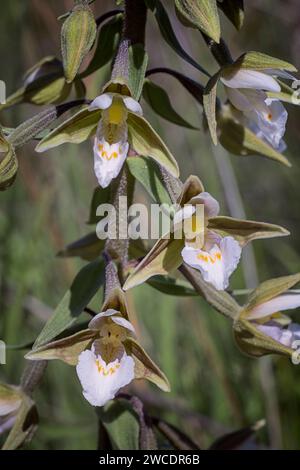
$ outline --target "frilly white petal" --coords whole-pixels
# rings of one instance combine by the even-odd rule
[[[113,399],[118,391],[123,387],[129,384],[134,378],[134,362],[131,356],[128,356],[125,351],[120,361],[117,359],[107,365],[102,359],[100,355],[96,356],[91,350],[86,350],[79,355],[79,359],[76,370],[83,389],[83,395],[90,404],[94,406],[104,406],[109,400]],[[113,370],[114,372],[110,374],[109,370]],[[102,369],[99,371],[100,366]]]
[[[89,107],[89,111],[95,110],[96,109],[100,109],[104,110],[109,108],[111,106],[113,99],[113,98],[111,95],[107,94],[102,94],[94,99],[90,105]]]
[[[251,89],[270,91],[275,92],[280,92],[281,88],[277,81],[271,76],[265,73],[253,70],[240,69],[229,78],[222,77],[221,80],[225,86],[232,88]]]
[[[141,115],[143,115],[143,111],[141,105],[134,99],[130,97],[123,97],[123,101],[127,109],[132,112]]]
[[[256,319],[263,318],[278,312],[296,308],[300,306],[300,295],[295,294],[287,294],[276,297],[257,306],[252,309],[248,316],[249,319]]]
[[[205,281],[211,283],[218,290],[223,290],[227,288],[229,283],[229,277],[236,268],[240,258],[241,252],[241,248],[237,241],[232,237],[226,237],[221,240],[220,245],[214,245],[209,251],[205,251],[193,248],[190,246],[185,246],[182,251],[183,260],[192,267],[200,271]]]
[[[103,140],[99,140],[96,136],[94,143],[94,170],[100,186],[104,188],[108,187],[112,180],[117,177],[121,170],[128,154],[129,146],[128,142],[121,142],[115,143],[111,145]],[[102,151],[99,150],[99,145],[103,145],[103,150],[109,157],[109,159],[101,157]],[[117,154],[116,158],[112,157],[113,154]]]

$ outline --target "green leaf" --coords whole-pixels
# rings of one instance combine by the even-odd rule
[[[134,99],[139,100],[142,92],[144,80],[148,62],[148,56],[145,50],[143,45],[139,44],[135,44],[130,46],[128,51],[129,59],[129,75],[128,82],[131,93]]]
[[[175,5],[178,13],[187,21],[188,25],[198,29],[219,44],[221,34],[220,23],[217,6],[216,0],[175,0]]]
[[[90,225],[98,223],[98,222],[101,218],[102,217],[96,215],[96,212],[99,205],[109,203],[110,201],[111,190],[110,187],[104,188],[102,188],[98,186],[94,191],[90,207],[90,210],[89,219],[87,223]]]
[[[158,240],[151,250],[128,277],[123,287],[125,291],[138,285],[146,281],[154,275],[166,275],[179,267],[183,263],[181,252],[184,246],[184,239],[174,239],[171,235],[169,239],[162,239]]]
[[[64,71],[67,83],[71,83],[75,78],[84,58],[89,52],[95,40],[97,31],[97,27],[93,13],[86,4],[80,4],[75,6],[70,16],[69,15],[62,27],[61,36],[61,45],[63,61]]]
[[[136,379],[146,379],[152,382],[162,390],[166,392],[170,392],[170,385],[168,380],[165,375],[152,360],[146,352],[138,342],[132,337],[127,337],[123,343],[128,354],[132,356],[135,362],[135,371],[134,371]]]
[[[35,348],[49,342],[76,322],[79,316],[98,291],[103,284],[104,280],[104,271],[103,262],[97,259],[81,269],[75,278],[70,288],[66,293],[56,308],[52,316],[46,324],[35,342],[34,347]]]
[[[244,21],[245,14],[244,13],[244,1],[242,0],[224,0],[218,2],[218,6],[224,13],[237,29],[239,30],[242,28]]]
[[[159,136],[147,121],[142,117],[129,112],[127,121],[128,127],[128,137],[131,145],[138,155],[152,158],[159,164],[168,170],[173,176],[178,177],[179,173],[178,165],[174,157]]]
[[[97,410],[102,423],[108,434],[114,450],[139,450],[139,443],[140,427],[138,417],[134,411],[128,400],[122,399],[118,399],[108,403],[105,407]]]
[[[199,64],[183,49],[178,40],[168,16],[168,14],[160,0],[145,0],[148,7],[154,14],[158,24],[161,33],[163,37],[170,47],[183,59],[198,70],[207,76],[210,76],[206,70]]]
[[[119,14],[114,17],[108,22],[101,27],[98,38],[97,45],[95,50],[94,55],[91,61],[87,67],[80,75],[81,78],[84,78],[95,72],[108,63],[114,57],[120,38],[122,29],[123,19],[123,14]]]
[[[262,53],[258,52],[251,51],[246,53],[241,56],[231,65],[227,66],[223,68],[222,76],[226,76],[236,72],[238,69],[259,70],[264,71],[262,70],[271,69],[284,70],[293,72],[297,71],[296,67],[288,62],[284,61]]]
[[[144,84],[143,91],[143,97],[146,101],[158,115],[171,122],[180,126],[185,127],[191,129],[198,129],[189,123],[176,112],[172,106],[168,95],[164,89],[155,84],[149,80],[146,80]]]
[[[34,433],[37,427],[38,421],[38,415],[37,410],[35,404],[28,396],[24,395],[20,408],[17,414],[16,420],[13,427],[10,432],[1,450],[14,450],[20,448],[25,441],[29,440]]]
[[[251,241],[258,239],[270,238],[289,235],[288,231],[282,227],[277,225],[261,222],[247,220],[237,219],[231,217],[221,216],[215,216],[217,217],[210,218],[208,224],[208,228],[221,234],[225,235],[231,235],[243,245],[245,245]]]
[[[221,145],[231,153],[241,156],[258,155],[271,159],[290,167],[291,165],[287,158],[272,147],[267,143],[258,137],[249,129],[241,124],[230,116],[220,115],[219,118],[218,125],[220,133],[219,138]]]
[[[12,185],[16,177],[17,172],[18,168],[18,160],[17,160],[14,148],[5,138],[0,127],[0,191],[5,190]]]
[[[26,354],[25,358],[29,360],[54,360],[58,359],[72,366],[76,366],[78,362],[78,357],[82,351],[84,351],[93,341],[97,335],[97,332],[89,329],[87,329],[72,335],[46,344],[39,347],[33,348],[30,352]]]
[[[101,110],[90,111],[85,107],[54,129],[45,137],[41,141],[37,146],[35,150],[40,153],[63,144],[66,143],[73,143],[78,144],[88,139],[95,131],[101,117]]]
[[[95,232],[91,232],[78,240],[68,245],[56,255],[62,257],[79,257],[87,261],[91,261],[99,257],[104,248],[105,240],[100,240],[97,236]]]
[[[247,312],[248,311],[261,304],[278,296],[286,291],[291,288],[300,281],[300,273],[297,274],[281,277],[265,281],[258,286],[249,296],[248,301],[245,308]]]
[[[199,295],[191,286],[190,284],[184,281],[170,277],[162,276],[155,276],[147,280],[147,284],[159,291],[165,294],[175,296],[180,296],[184,297],[197,296]]]
[[[162,182],[161,174],[160,170],[158,166],[154,161],[144,157],[127,157],[126,163],[127,163],[130,172],[134,177],[135,179],[139,181],[149,194],[156,203],[163,204],[172,204],[170,197]]]
[[[217,92],[217,88],[220,77],[221,71],[217,72],[208,82],[204,91],[203,100],[203,105],[205,114],[207,121],[210,134],[214,144],[217,145],[217,127],[216,112]]]

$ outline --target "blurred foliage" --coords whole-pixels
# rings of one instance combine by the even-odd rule
[[[183,429],[201,447],[207,446],[221,434],[253,423],[266,416],[268,426],[258,435],[261,445],[291,449],[300,449],[300,393],[299,370],[284,358],[253,360],[241,354],[233,341],[230,324],[199,298],[171,298],[146,285],[129,292],[129,299],[135,324],[143,344],[167,375],[172,387],[171,395],[166,395],[143,383],[136,384],[135,392],[143,398],[147,409]],[[54,257],[65,245],[88,232],[89,204],[96,181],[93,172],[91,144],[69,145],[41,154],[34,153],[32,144],[19,151],[19,172],[16,184],[1,196],[0,215],[0,337],[9,345],[24,344],[35,339],[49,315],[49,307],[54,309],[83,262],[76,259],[62,259]],[[290,116],[286,139],[289,149],[286,155],[294,166],[291,170],[259,157],[240,158],[229,156],[220,147],[212,148],[209,137],[201,131],[178,127],[165,121],[153,113],[144,100],[145,115],[167,142],[178,160],[183,179],[191,173],[200,176],[208,190],[223,203],[222,212],[236,216],[244,208],[248,219],[264,220],[285,226],[292,232],[291,238],[254,242],[254,251],[259,280],[299,271],[300,251],[298,199],[300,197],[298,151],[300,136],[296,110],[289,106]],[[56,361],[49,364],[43,383],[35,395],[40,417],[40,425],[30,448],[41,449],[94,449],[97,442],[97,423],[95,411],[82,397],[80,384],[72,368]],[[10,0],[2,10],[0,20],[1,79],[6,82],[9,94],[19,87],[21,74],[45,55],[56,54],[59,49],[59,22],[55,19],[73,6],[71,1]],[[269,54],[283,58],[299,66],[300,16],[298,0],[246,1],[245,25],[239,34],[223,16],[224,33],[235,57],[246,50],[260,49]],[[147,33],[150,68],[166,65],[205,83],[205,77],[177,57],[167,44],[161,42],[154,19],[150,17]],[[157,84],[167,88],[174,110],[195,127],[201,127],[202,111],[174,79],[159,74],[152,78]],[[171,10],[171,17],[178,38],[186,50],[212,72],[217,70],[197,30],[184,30]],[[8,350],[6,366],[0,366],[0,380],[17,384],[24,365],[24,351]],[[38,108],[25,104],[1,113],[2,125],[14,127],[34,114]],[[110,69],[106,66],[85,80],[89,98],[94,98]],[[249,259],[245,254],[245,262],[233,276],[232,288],[244,288]],[[243,199],[240,207],[229,190],[224,196],[224,186],[231,186],[234,173]],[[112,8],[112,1],[103,0],[92,5],[97,16]],[[139,187],[136,197],[141,201],[146,200],[145,192]],[[102,301],[99,293],[91,306],[97,310]],[[37,307],[32,305],[32,295],[43,303]],[[256,282],[254,269],[247,284]]]

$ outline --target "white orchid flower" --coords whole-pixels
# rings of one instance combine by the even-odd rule
[[[192,234],[185,231],[185,246],[181,252],[183,260],[192,267],[200,271],[205,281],[210,283],[218,290],[223,290],[227,288],[229,284],[229,277],[237,267],[241,254],[241,248],[238,242],[231,236],[222,237],[211,230],[207,230],[208,219],[217,216],[219,212],[219,203],[207,192],[202,192],[190,201],[204,206],[204,216],[203,221],[198,220],[196,213],[196,206],[188,205],[175,214],[174,221],[176,223],[183,219],[194,218],[193,222],[194,236],[202,231],[203,237],[199,237],[192,238]]]
[[[286,147],[283,138],[285,132],[288,115],[286,110],[280,101],[276,99],[268,97],[267,92],[279,93],[281,89],[280,85],[274,77],[282,77],[288,79],[294,79],[294,77],[285,71],[267,69],[262,72],[254,70],[240,69],[234,73],[229,77],[221,77],[221,80],[225,86],[228,98],[235,109],[239,112],[241,121],[260,138],[265,141],[275,149],[281,153]]]
[[[112,93],[104,93],[96,98],[91,104],[89,108],[90,111],[97,109],[103,110],[94,141],[94,170],[100,186],[105,188],[111,183],[112,179],[116,178],[120,172],[127,156],[129,148],[128,139],[127,118],[128,110],[136,114],[142,115],[142,109],[140,105],[137,101],[130,97]]]
[[[100,338],[95,340],[92,344],[90,349],[86,349],[79,355],[76,370],[83,389],[83,395],[90,404],[94,406],[103,406],[108,401],[114,398],[117,392],[123,387],[129,384],[135,378],[134,369],[134,361],[132,357],[126,353],[123,342],[128,336],[134,334],[134,329],[131,323],[123,317],[115,310],[109,309],[94,317],[89,324],[89,329],[96,329],[100,331]]]
[[[293,349],[297,349],[300,344],[295,342],[300,341],[300,325],[292,322],[288,316],[281,314],[281,311],[298,308],[300,305],[300,295],[298,294],[287,293],[287,294],[280,295],[253,308],[247,315],[247,319],[254,323],[259,330],[282,344]]]

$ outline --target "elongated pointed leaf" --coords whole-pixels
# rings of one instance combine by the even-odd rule
[[[165,294],[175,296],[185,297],[198,296],[199,294],[192,288],[190,284],[182,280],[164,276],[155,276],[150,279],[148,279],[147,284],[159,291]]]
[[[170,204],[172,203],[169,195],[162,182],[161,177],[161,173],[159,168],[157,164],[153,161],[144,157],[128,157],[126,161],[130,172],[142,185],[146,190],[155,202],[159,204]]]
[[[245,14],[244,13],[244,1],[242,0],[224,0],[218,2],[218,7],[221,8],[224,13],[237,29],[239,30],[242,28],[244,21]]]
[[[144,282],[155,275],[164,275],[168,274],[179,267],[183,263],[181,252],[184,246],[184,240],[182,239],[176,240],[171,237],[170,239],[161,239],[157,241],[155,245],[130,275],[124,284],[123,289],[127,290]]]
[[[208,72],[199,64],[183,49],[178,40],[168,16],[167,12],[164,7],[160,0],[146,0],[146,3],[149,9],[153,11],[161,33],[163,37],[170,47],[183,59],[191,65],[207,76],[209,76]]]
[[[105,240],[100,240],[97,236],[95,232],[92,232],[78,240],[68,245],[62,250],[58,254],[59,257],[79,257],[87,261],[91,261],[99,257],[104,248]]]
[[[220,39],[221,32],[220,23],[217,6],[216,0],[175,0],[175,4],[178,12],[187,21],[189,25],[200,30],[201,31],[216,42],[219,43]]]
[[[26,359],[33,360],[53,360],[58,359],[70,365],[77,365],[79,354],[83,351],[90,345],[97,335],[97,331],[86,329],[68,337],[48,343],[40,347],[35,348],[26,355]]]
[[[66,293],[56,308],[52,316],[46,324],[35,342],[34,347],[35,348],[49,342],[75,323],[77,319],[84,309],[92,299],[103,284],[104,280],[104,269],[102,261],[97,260],[90,263],[81,269],[75,278],[70,288]]]
[[[129,112],[127,121],[129,134],[129,141],[133,148],[139,155],[153,158],[158,163],[169,171],[173,176],[178,177],[179,173],[178,165],[174,157],[162,140],[147,121],[142,117]]]
[[[130,46],[128,51],[129,57],[129,73],[128,82],[132,97],[138,101],[140,98],[142,91],[146,72],[148,61],[148,56],[145,50],[143,45],[139,44],[135,44]]]
[[[221,117],[219,121],[219,127],[220,133],[219,140],[222,146],[230,152],[230,153],[244,157],[244,156],[259,155],[263,157],[268,158],[289,167],[291,166],[289,160],[283,155],[277,151],[267,143],[255,135],[252,131],[235,120],[231,118],[225,118]]]
[[[139,445],[140,427],[138,417],[128,400],[120,399],[109,402],[104,408],[100,408],[98,412],[100,419],[108,434],[111,443],[114,450],[137,450],[141,447]]]
[[[248,301],[246,305],[246,310],[249,311],[255,307],[273,298],[278,296],[286,291],[291,288],[300,281],[300,272],[298,274],[276,278],[274,279],[268,280],[260,284],[249,296]]]
[[[247,442],[253,435],[265,425],[265,420],[260,420],[252,426],[241,429],[224,435],[220,437],[210,446],[209,450],[233,450],[237,449]]]
[[[168,380],[164,374],[152,360],[141,346],[137,341],[130,337],[124,341],[124,345],[128,353],[131,354],[135,362],[135,378],[140,379],[146,379],[152,382],[156,385],[162,390],[166,392],[170,392],[170,385]]]
[[[218,84],[221,72],[218,72],[210,79],[205,89],[203,97],[203,105],[205,114],[207,121],[210,134],[214,144],[217,145],[217,128],[216,111],[217,89]]]
[[[95,72],[102,67],[112,60],[115,54],[120,38],[122,29],[123,21],[123,14],[118,14],[108,22],[102,26],[100,30],[94,55],[91,61],[87,67],[80,75],[81,78],[84,78]]]
[[[155,84],[149,80],[146,80],[144,84],[143,91],[143,97],[151,107],[158,115],[171,122],[180,126],[185,127],[191,129],[197,129],[189,123],[176,112],[173,107],[171,103],[168,95],[164,89]]]
[[[67,120],[62,123],[56,128],[51,131],[47,136],[43,138],[41,142],[37,145],[36,150],[38,152],[42,152],[66,143],[73,143],[78,144],[88,139],[95,131],[101,116],[101,110],[89,111],[88,108],[84,108]]]
[[[217,216],[209,220],[208,228],[219,233],[226,235],[231,235],[243,245],[245,245],[253,240],[259,239],[270,238],[289,235],[288,231],[281,226],[260,222],[238,219],[222,216]]]
[[[63,25],[61,33],[61,45],[64,69],[66,80],[70,84],[75,78],[83,60],[90,50],[94,42],[97,31],[97,26],[92,12],[86,4],[80,4],[75,6],[70,16],[66,20]]]

